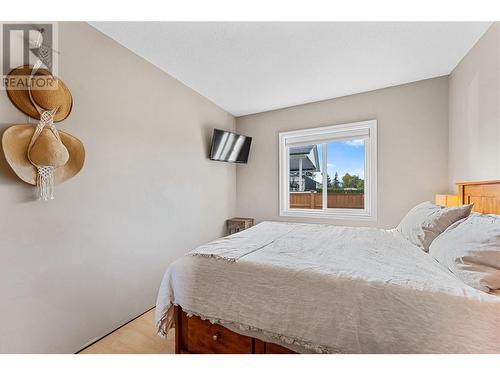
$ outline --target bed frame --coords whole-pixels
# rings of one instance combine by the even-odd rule
[[[190,317],[179,307],[175,307],[175,353],[192,354],[293,354],[291,350],[276,344],[262,341],[258,339],[236,333],[218,324],[214,324],[195,316]],[[474,203],[473,211],[486,214],[500,214],[500,180],[495,181],[467,182],[457,182],[457,190],[458,204],[467,204]]]
[[[181,307],[175,306],[175,353],[178,354],[296,354],[289,349],[273,343],[268,343],[252,337],[242,335],[232,331],[218,324],[213,324],[196,316],[188,317]]]
[[[461,182],[457,183],[458,204],[467,204],[474,203],[473,211],[486,214],[500,214],[500,180],[494,180],[492,181],[468,182]]]

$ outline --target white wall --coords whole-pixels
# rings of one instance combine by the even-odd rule
[[[377,223],[346,221],[337,221],[325,219],[296,219],[300,221],[327,222],[350,225],[372,225],[382,227],[394,227],[412,206],[425,200],[433,200],[436,193],[446,191],[447,186],[448,120],[448,77],[442,77],[360,94],[236,118],[236,131],[253,137],[249,163],[237,166],[237,215],[254,217],[258,220],[295,220],[291,217],[279,217],[278,162],[278,132],[346,123],[372,119],[378,120],[378,219]]]
[[[57,187],[55,201],[47,203],[33,201],[33,188],[18,179],[7,164],[2,151],[0,158],[0,301],[0,353],[73,353],[91,340],[108,332],[154,305],[158,287],[166,266],[186,251],[223,233],[225,219],[235,214],[235,166],[230,164],[211,162],[206,158],[213,126],[234,130],[234,118],[201,96],[85,23],[61,23],[59,27],[60,75],[72,92],[74,101],[73,113],[59,127],[82,140],[86,148],[87,158],[83,171],[71,180]],[[26,122],[26,118],[10,103],[4,91],[0,93],[0,132],[13,124]]]
[[[450,139],[449,156],[449,192],[455,192],[455,182],[460,181],[471,181],[500,179],[500,23],[496,21],[462,60],[450,75],[449,92],[449,135]]]

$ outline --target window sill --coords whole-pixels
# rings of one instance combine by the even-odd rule
[[[291,209],[287,210],[280,210],[280,216],[289,217],[296,217],[319,218],[335,219],[342,220],[362,221],[377,222],[377,216],[364,210],[338,209],[325,210],[303,209]],[[354,211],[361,211],[359,212],[352,212]]]

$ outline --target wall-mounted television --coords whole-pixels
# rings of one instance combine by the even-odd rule
[[[247,163],[252,138],[231,132],[218,129],[214,129],[210,154],[210,159],[212,160],[239,163]]]

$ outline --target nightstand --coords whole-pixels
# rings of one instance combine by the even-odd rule
[[[458,206],[459,204],[457,195],[441,194],[437,194],[435,197],[435,204],[447,207]]]
[[[226,221],[227,231],[227,235],[230,235],[252,227],[254,224],[254,219],[252,218],[231,218],[233,219],[229,219]]]

